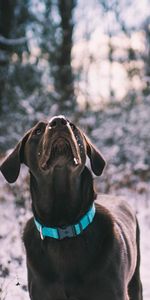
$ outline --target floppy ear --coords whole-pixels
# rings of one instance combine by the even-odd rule
[[[20,170],[21,162],[23,162],[23,150],[25,142],[26,141],[29,134],[26,134],[22,140],[17,144],[15,148],[9,156],[7,157],[6,158],[2,164],[1,163],[0,169],[2,173],[6,180],[10,183],[12,183],[16,181],[19,175]]]
[[[90,160],[92,170],[96,176],[100,176],[101,175],[106,164],[106,163],[102,155],[90,141],[86,135],[84,133],[84,136],[86,144],[87,150],[87,154]]]

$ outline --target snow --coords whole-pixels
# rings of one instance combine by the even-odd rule
[[[122,195],[132,204],[136,212],[140,224],[141,238],[141,275],[143,287],[144,300],[150,300],[150,209],[150,171],[149,167],[150,163],[150,124],[149,120],[150,112],[150,99],[148,98],[132,106],[126,105],[124,108],[118,105],[101,112],[85,113],[78,123],[91,138],[105,157],[107,162],[107,166],[101,178],[95,178],[95,182],[97,190],[103,193]],[[30,208],[30,198],[28,186],[28,173],[26,168],[22,168],[20,176],[16,183],[12,185],[7,184],[0,174],[0,218],[1,222],[0,231],[0,240],[1,244],[0,255],[0,300],[10,300],[14,298],[16,300],[29,300],[29,296],[27,290],[27,280],[25,254],[22,238],[23,229],[26,222],[32,214]],[[21,135],[21,129],[15,131],[13,127],[13,123],[11,123],[11,127],[8,131],[8,136],[13,139],[7,144],[11,146]],[[1,143],[6,143],[6,136],[0,138]],[[14,130],[15,134],[11,135]]]
[[[9,300],[13,299],[23,299],[21,300],[29,299],[27,292],[27,285],[25,261],[25,253],[21,237],[23,228],[23,223],[25,220],[24,216],[26,215],[25,209],[22,208],[16,209],[16,206],[14,202],[14,196],[11,191],[7,191],[7,184],[1,184],[1,190],[5,195],[6,198],[1,198],[0,203],[0,218],[1,222],[0,235],[1,244],[0,259],[0,299],[5,299]]]

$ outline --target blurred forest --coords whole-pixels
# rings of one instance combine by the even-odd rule
[[[138,1],[98,0],[69,0],[21,0],[0,0],[0,116],[1,120],[0,127],[0,149],[5,150],[12,146],[18,139],[22,133],[43,116],[49,116],[62,113],[69,115],[77,121],[84,115],[100,113],[108,107],[121,105],[123,109],[135,105],[148,100],[150,81],[150,18],[148,14],[148,2],[142,1],[146,11],[142,13]]]
[[[150,300],[150,263],[148,258],[150,253],[150,247],[148,235],[150,224],[149,220],[150,206],[150,108],[150,5],[148,0],[19,0],[0,0],[0,160],[4,157],[14,146],[28,129],[38,121],[59,114],[63,114],[83,128],[100,150],[106,159],[107,167],[101,179],[95,179],[98,191],[126,195],[128,200],[134,205],[139,218],[142,235],[142,274],[144,289],[144,300]],[[0,299],[28,299],[26,279],[20,279],[25,269],[22,247],[18,244],[25,220],[29,218],[30,210],[27,170],[22,169],[22,173],[16,184],[10,187],[0,178],[0,208],[1,229],[0,238],[1,242],[0,267]],[[16,217],[19,222],[19,230],[16,224]],[[8,282],[12,287],[8,290]]]

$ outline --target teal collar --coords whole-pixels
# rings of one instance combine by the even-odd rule
[[[86,229],[89,224],[91,224],[94,218],[95,214],[95,205],[93,204],[91,208],[89,210],[80,220],[77,224],[71,225],[64,228],[58,228],[46,227],[42,225],[35,219],[34,220],[37,229],[40,233],[40,235],[42,240],[46,237],[50,237],[55,239],[59,239],[60,240],[68,237],[69,238],[74,237],[82,233],[82,231]]]

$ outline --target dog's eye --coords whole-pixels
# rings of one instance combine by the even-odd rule
[[[40,135],[42,133],[42,129],[41,128],[37,128],[35,131],[35,135]]]
[[[33,131],[33,135],[34,137],[39,136],[44,133],[45,129],[47,125],[47,123],[45,122],[39,122],[35,127]]]

